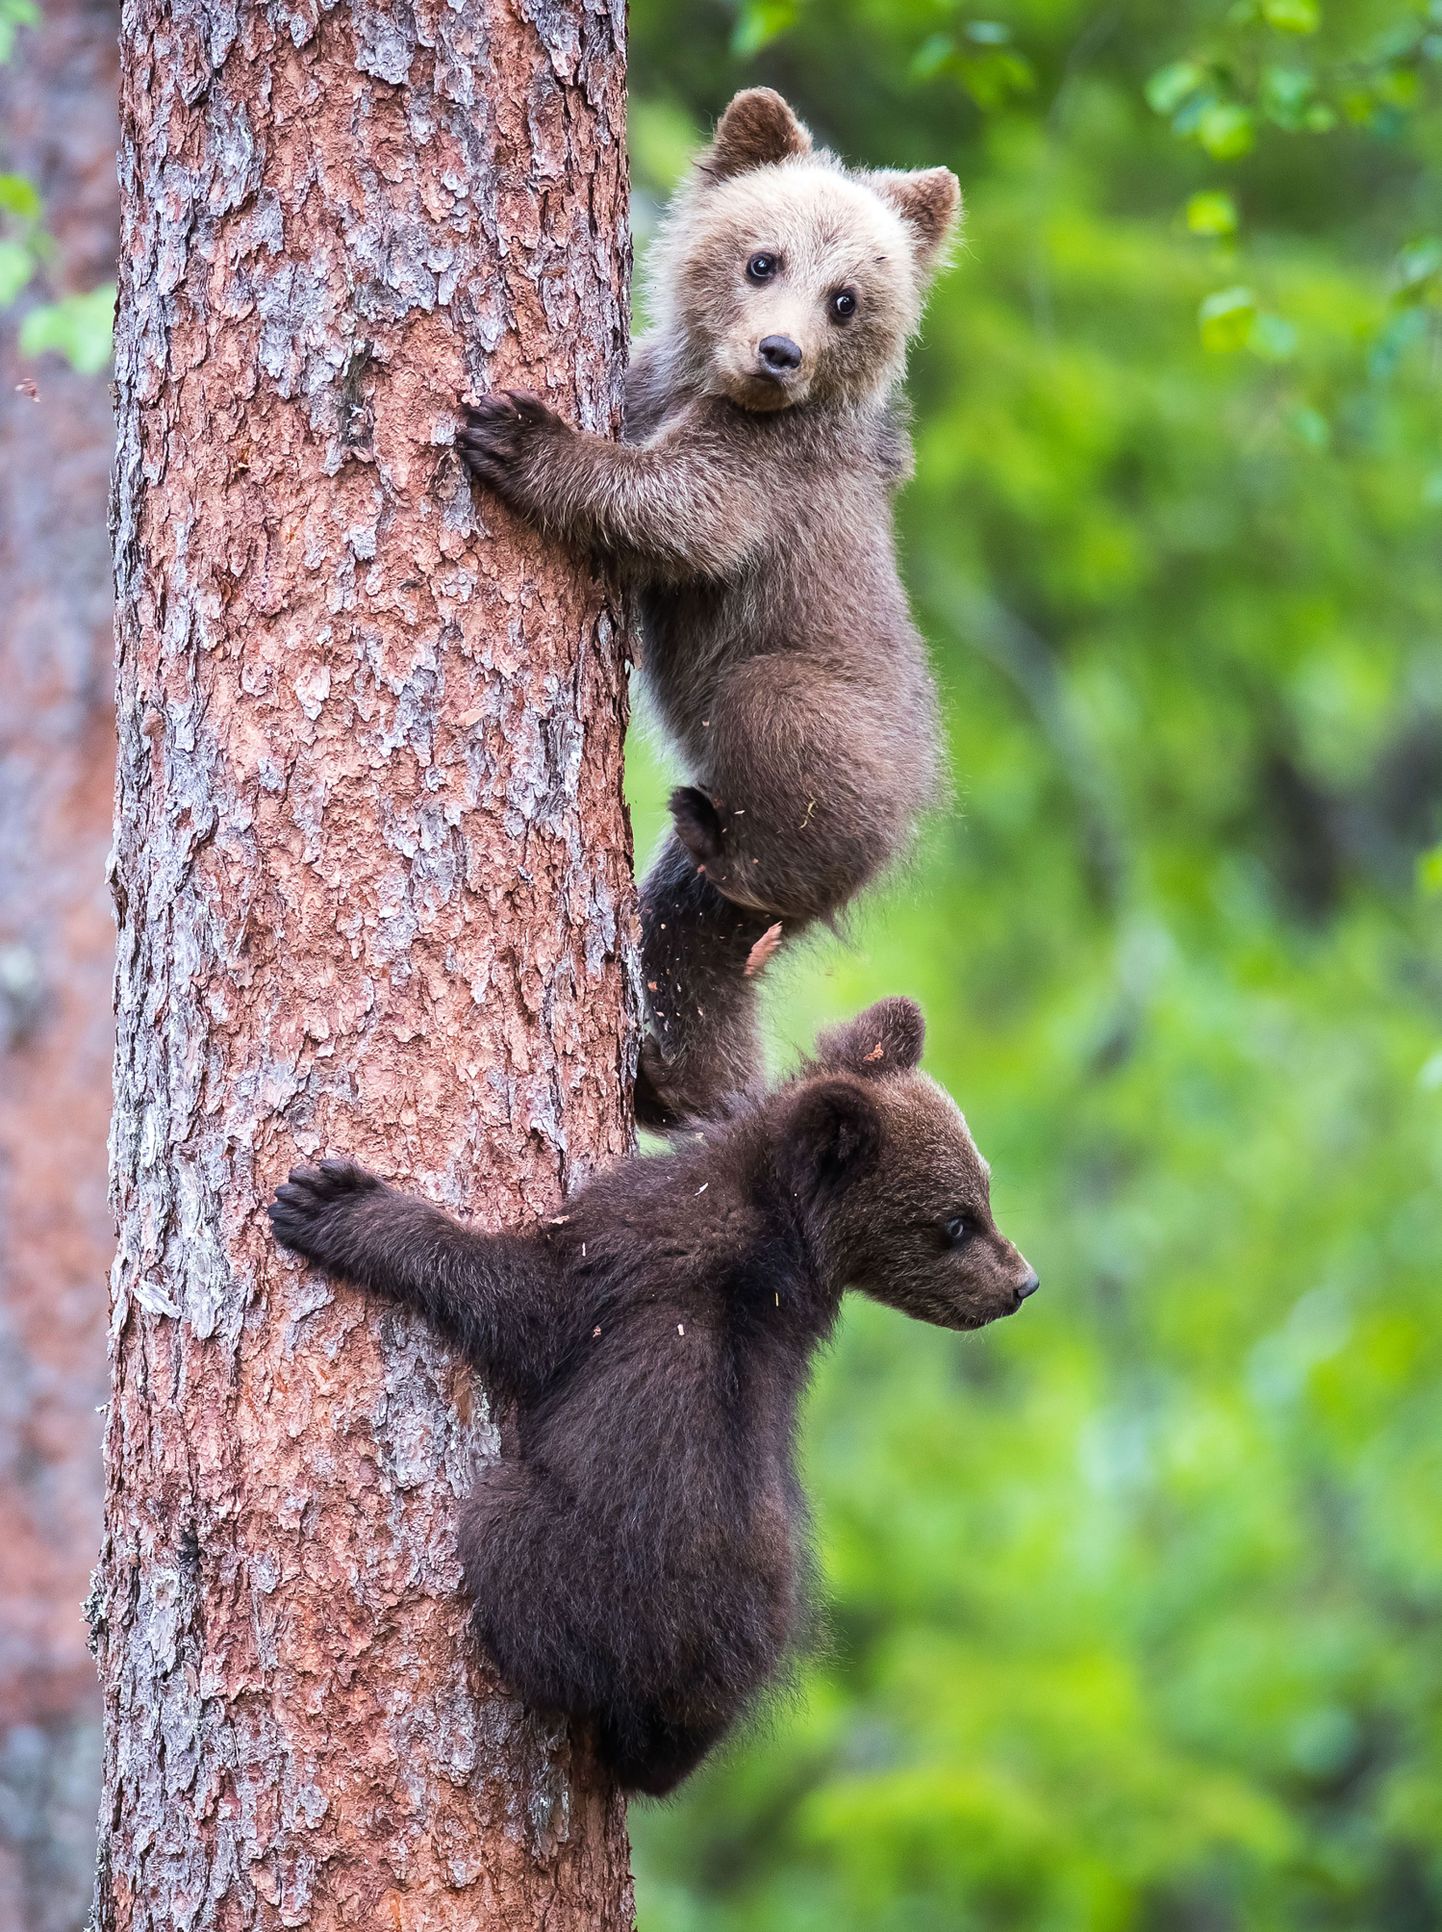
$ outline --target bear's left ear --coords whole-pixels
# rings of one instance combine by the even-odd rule
[[[879,172],[870,177],[871,186],[899,215],[911,233],[918,266],[929,275],[958,225],[963,204],[958,178],[945,167],[912,172]]]
[[[824,1031],[818,1038],[816,1058],[823,1066],[848,1071],[869,1078],[913,1070],[920,1062],[924,1045],[926,1021],[917,1003],[904,997],[892,997],[878,1002],[855,1019]]]
[[[764,87],[745,90],[735,95],[717,125],[710,148],[700,157],[698,166],[713,179],[722,180],[757,167],[810,153],[813,137],[778,92]]]
[[[782,1159],[801,1184],[843,1185],[860,1178],[875,1166],[881,1147],[881,1122],[872,1098],[845,1080],[826,1080],[805,1088],[782,1131]]]

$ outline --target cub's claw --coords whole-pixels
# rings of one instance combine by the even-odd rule
[[[294,1168],[267,1209],[273,1234],[280,1245],[322,1265],[340,1260],[336,1242],[354,1205],[363,1198],[384,1191],[384,1184],[360,1165],[348,1159],[330,1158],[315,1165]]]
[[[509,390],[487,395],[479,404],[464,406],[456,444],[464,462],[479,479],[491,487],[499,487],[507,480],[531,439],[538,434],[567,426],[533,391]]]

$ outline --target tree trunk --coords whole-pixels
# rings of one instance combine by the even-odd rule
[[[99,1699],[80,1609],[100,1532],[100,1406],[104,1400],[105,1275],[114,1248],[105,1186],[113,932],[104,876],[111,831],[113,733],[110,571],[103,512],[112,438],[108,384],[50,359],[20,364],[13,311],[0,319],[0,1067],[0,1354],[6,1366],[0,1416],[0,1932],[73,1932],[83,1919],[94,1873],[94,1811],[100,1768]],[[43,282],[46,295],[83,292],[113,277],[116,240],[115,140],[116,8],[105,0],[48,0],[39,26],[23,33],[11,63],[0,71],[1,164],[39,186],[54,247]]]
[[[469,1646],[453,1533],[474,1460],[497,1454],[497,1428],[480,1391],[416,1325],[306,1273],[271,1247],[263,1207],[294,1161],[341,1149],[493,1228],[553,1211],[564,1187],[629,1144],[626,1080],[636,1008],[627,827],[620,793],[625,629],[604,587],[473,494],[450,445],[459,396],[524,382],[589,428],[615,428],[624,348],[627,259],[622,12],[569,0],[239,8],[214,0],[126,0],[122,93],[122,252],[114,518],[119,644],[117,1098],[112,1177],[118,1216],[104,1554],[96,1600],[107,1735],[97,1925],[101,1928],[611,1929],[632,1923],[623,1808],[576,1741],[517,1706]]]

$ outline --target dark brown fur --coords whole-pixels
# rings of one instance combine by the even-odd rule
[[[778,921],[786,939],[837,914],[900,853],[936,786],[939,761],[933,686],[896,569],[889,499],[911,460],[894,401],[926,283],[957,216],[959,190],[944,168],[916,174],[855,174],[821,154],[779,95],[754,89],[735,98],[674,207],[658,251],[655,330],[640,344],[629,376],[625,444],[575,432],[534,397],[514,391],[469,410],[459,444],[474,473],[524,515],[565,541],[613,557],[642,588],[646,673],[663,721],[686,757],[695,781],[673,795],[674,832],[642,888],[643,964],[653,1030],[638,1082],[638,1116],[653,1125],[704,1115],[758,1077],[753,981],[744,970],[757,939]],[[770,370],[762,353],[768,342],[796,351],[796,367]],[[777,265],[760,285],[748,270],[763,255]],[[839,320],[831,307],[839,293],[854,298],[855,312]]]
[[[513,1689],[531,1704],[593,1725],[603,1757],[626,1788],[662,1794],[687,1775],[781,1670],[799,1631],[805,1580],[806,1508],[794,1466],[795,1415],[816,1348],[832,1331],[843,1290],[851,1286],[925,1321],[967,1330],[1013,1311],[1037,1279],[991,1218],[988,1173],[953,1102],[915,1069],[922,1045],[922,1016],[908,1001],[891,1000],[821,1038],[816,1059],[784,1085],[665,1154],[624,1162],[579,1192],[553,1223],[522,1233],[482,1234],[342,1160],[295,1170],[269,1210],[277,1239],[328,1272],[417,1311],[517,1407],[518,1455],[485,1470],[462,1518],[461,1547],[479,1635]]]

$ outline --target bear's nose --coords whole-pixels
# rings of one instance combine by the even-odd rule
[[[1018,1302],[1022,1301],[1036,1292],[1039,1287],[1039,1275],[1032,1268],[1018,1285],[1016,1290]]]
[[[792,339],[783,335],[772,335],[760,340],[758,347],[759,357],[768,370],[778,375],[794,370],[800,366],[802,359],[802,350]]]

